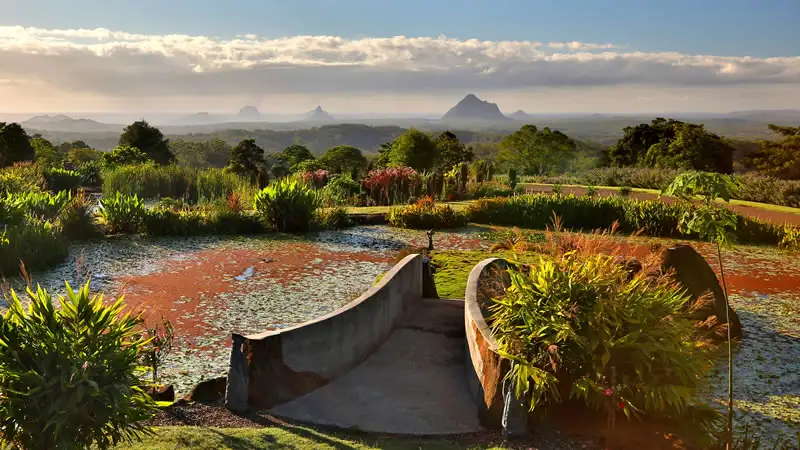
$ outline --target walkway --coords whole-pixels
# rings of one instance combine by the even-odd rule
[[[460,300],[425,299],[392,334],[386,342],[366,360],[350,372],[323,387],[292,401],[273,408],[270,412],[278,416],[303,422],[371,432],[413,435],[444,435],[480,431],[477,407],[468,392],[465,363],[464,303]]]

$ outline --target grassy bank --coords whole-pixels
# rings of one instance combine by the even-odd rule
[[[204,450],[231,449],[305,449],[314,450],[335,449],[370,450],[374,449],[407,450],[429,449],[433,450],[466,449],[497,449],[504,448],[498,443],[478,444],[470,443],[468,439],[428,439],[364,436],[349,436],[339,433],[322,432],[310,428],[289,426],[258,428],[179,427],[164,427],[156,429],[156,435],[148,438],[137,444],[117,446],[118,449],[145,450],[188,448]]]

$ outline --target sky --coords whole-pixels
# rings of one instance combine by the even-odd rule
[[[445,0],[281,0],[0,0],[0,112],[135,111],[235,113],[242,105],[256,105],[263,113],[300,113],[321,105],[331,113],[381,114],[442,113],[469,92],[498,104],[505,113],[521,109],[531,113],[714,112],[753,109],[800,109],[800,0]]]

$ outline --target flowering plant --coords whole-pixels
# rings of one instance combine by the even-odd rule
[[[174,329],[170,321],[162,317],[161,323],[156,323],[154,327],[146,327],[145,330],[147,341],[141,353],[142,362],[152,370],[152,379],[154,383],[158,380],[158,368],[163,365],[166,358],[171,352],[174,338]]]

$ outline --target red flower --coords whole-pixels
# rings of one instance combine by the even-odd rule
[[[603,391],[603,392],[606,397],[611,397],[613,393],[613,390],[609,388],[608,388]]]
[[[620,409],[624,409],[626,405],[624,402],[620,401],[618,405]]]

